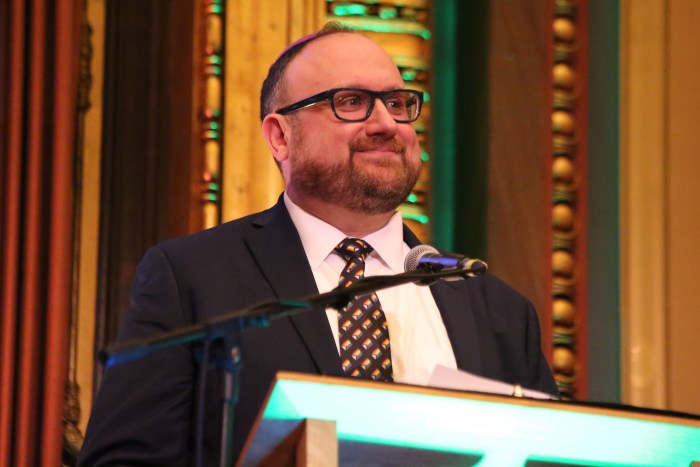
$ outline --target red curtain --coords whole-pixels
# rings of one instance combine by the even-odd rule
[[[0,466],[56,466],[61,464],[63,399],[67,370],[68,335],[71,288],[71,260],[75,130],[80,41],[79,32],[83,10],[80,0],[0,0],[0,259]]]

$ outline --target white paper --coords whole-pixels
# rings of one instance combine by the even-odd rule
[[[507,383],[475,375],[465,371],[454,369],[437,364],[428,382],[428,386],[432,387],[457,390],[472,391],[495,394],[512,396],[516,391],[516,386]],[[522,388],[522,397],[538,399],[555,399],[552,395],[542,392],[530,389]]]

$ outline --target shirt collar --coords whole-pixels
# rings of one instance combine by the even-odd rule
[[[336,245],[342,241],[346,236],[345,234],[333,226],[305,211],[291,200],[285,192],[283,197],[285,205],[295,226],[298,231],[310,265],[313,270],[317,269],[333,251]],[[374,250],[370,256],[376,256],[388,266],[395,273],[403,272],[404,251],[403,230],[403,223],[401,214],[397,211],[381,229],[362,238],[372,246]]]

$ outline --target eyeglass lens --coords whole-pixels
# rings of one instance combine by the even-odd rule
[[[369,108],[375,98],[370,94],[359,90],[342,90],[336,92],[333,97],[333,106],[337,115],[342,118],[348,120],[365,120]],[[416,118],[419,110],[418,105],[418,98],[413,92],[398,90],[383,96],[382,101],[387,109],[394,119],[401,121],[410,121]]]

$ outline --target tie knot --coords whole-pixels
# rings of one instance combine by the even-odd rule
[[[335,247],[335,251],[339,253],[346,261],[355,258],[359,258],[363,260],[372,252],[373,248],[366,242],[360,239],[347,237]]]

